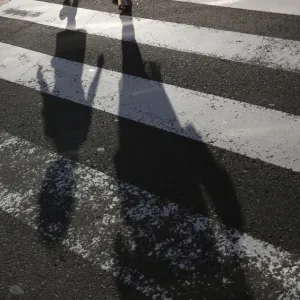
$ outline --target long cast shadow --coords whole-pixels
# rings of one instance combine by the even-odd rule
[[[119,148],[115,158],[115,166],[119,182],[125,181],[160,197],[154,197],[142,191],[128,191],[128,186],[120,184],[119,189],[121,200],[121,214],[130,234],[126,235],[118,235],[115,244],[120,270],[118,282],[121,299],[142,299],[146,296],[162,299],[164,295],[173,299],[252,299],[247,289],[243,272],[235,256],[223,263],[218,259],[220,255],[213,231],[207,223],[208,207],[211,202],[226,230],[233,228],[242,231],[243,227],[243,219],[232,182],[226,171],[214,158],[212,154],[204,143],[198,142],[126,119],[131,112],[143,111],[141,118],[155,118],[150,108],[158,109],[172,120],[172,126],[177,129],[181,127],[174,110],[162,85],[156,82],[135,81],[128,75],[136,68],[143,72],[143,78],[162,82],[159,66],[153,62],[144,62],[138,46],[134,39],[134,30],[131,13],[126,16],[122,15],[122,38],[123,77],[120,82],[119,127]],[[193,127],[189,126],[183,130],[193,131]],[[144,107],[150,107],[146,115]],[[229,284],[225,285],[224,277]],[[227,238],[231,242],[230,234]]]
[[[70,224],[75,197],[76,185],[74,174],[75,163],[78,158],[80,148],[86,140],[88,135],[92,114],[92,107],[93,100],[100,76],[100,69],[98,69],[86,95],[82,83],[83,65],[85,57],[86,39],[86,32],[75,30],[76,26],[75,17],[78,4],[78,0],[73,1],[72,8],[68,9],[71,5],[70,1],[66,0],[60,16],[63,18],[67,17],[67,28],[73,29],[61,31],[57,34],[55,55],[52,60],[51,65],[55,75],[55,82],[53,88],[50,89],[47,76],[48,72],[40,67],[37,75],[39,82],[43,99],[43,107],[42,112],[44,123],[44,132],[47,138],[51,140],[60,158],[54,158],[47,170],[43,181],[38,202],[39,206],[39,216],[37,222],[42,239],[50,243],[59,243],[64,238]],[[59,91],[69,90],[72,89],[74,96],[86,105],[79,104],[59,98]],[[65,59],[78,62],[73,64],[72,69],[73,74],[68,74],[61,59]],[[103,58],[101,55],[98,59],[99,68],[103,65]],[[68,86],[70,83],[69,77],[72,76],[72,87]]]

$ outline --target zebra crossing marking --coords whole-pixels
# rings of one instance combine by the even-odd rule
[[[282,14],[296,15],[300,15],[300,5],[298,0],[288,0],[284,1],[280,0],[263,0],[265,1],[257,0],[171,0],[174,1],[201,4],[212,6],[215,6],[231,8],[241,9],[257,11],[273,13]]]
[[[123,74],[118,72],[102,69],[99,81],[95,84],[94,79],[99,68],[66,60],[7,44],[0,43],[0,54],[1,58],[0,73],[0,78],[40,91],[92,107],[96,109],[152,126],[193,139],[206,142],[225,149],[300,172],[300,149],[299,145],[300,117],[269,109],[237,101],[156,82],[149,80]],[[87,102],[82,98],[81,87],[88,96],[88,88],[96,84],[94,103]],[[16,76],[15,70],[20,70],[20,76]],[[80,81],[73,81],[77,75]],[[38,74],[44,74],[42,79]],[[188,129],[191,125],[194,129]]]
[[[291,40],[220,30],[209,28],[186,25],[140,18],[133,18],[124,16],[120,19],[119,15],[103,12],[71,7],[64,7],[64,16],[68,15],[72,18],[76,17],[76,28],[83,28],[87,33],[116,39],[120,40],[135,41],[139,43],[186,52],[190,52],[203,55],[249,64],[258,65],[270,68],[279,69],[296,72],[300,72],[300,42]],[[37,1],[29,0],[23,1],[17,0],[13,0],[0,8],[0,16],[14,19],[30,21],[38,24],[62,28],[74,29],[75,24],[72,23],[68,25],[68,18],[61,18],[60,14],[62,6],[57,4],[47,3],[37,3]],[[124,33],[121,32],[124,24]]]
[[[146,222],[152,229],[167,222],[171,233],[179,238],[177,242],[171,241],[173,251],[169,253],[162,250],[168,246],[168,241],[163,242],[154,238],[152,231],[143,237],[150,240],[153,247],[153,253],[175,267],[188,272],[193,272],[193,258],[200,254],[197,247],[197,240],[202,233],[211,230],[218,255],[215,259],[219,261],[226,261],[237,258],[248,279],[259,277],[257,288],[263,291],[266,287],[266,280],[272,278],[283,290],[273,292],[280,299],[296,299],[300,294],[300,287],[297,280],[300,273],[300,257],[244,233],[228,231],[216,220],[205,217],[199,214],[184,213],[182,208],[173,203],[165,203],[154,195],[124,182],[120,182],[101,172],[77,163],[72,163],[69,159],[64,159],[63,167],[57,170],[53,168],[55,180],[62,194],[64,188],[68,189],[68,166],[73,166],[73,175],[76,183],[75,204],[75,211],[66,237],[62,243],[66,248],[88,260],[108,272],[118,274],[117,259],[109,250],[114,247],[116,226],[121,226],[120,207],[122,201],[128,202],[130,198],[139,199],[138,204],[127,211],[126,215],[131,221],[133,228],[126,225],[123,233],[128,239],[129,244],[134,250],[135,242],[131,237]],[[0,157],[8,156],[14,159],[5,162],[5,168],[17,170],[19,179],[26,174],[26,189],[10,191],[10,187],[0,182],[0,208],[31,227],[37,229],[36,221],[39,208],[36,200],[40,191],[35,188],[40,186],[44,175],[51,165],[61,159],[58,155],[47,151],[15,136],[2,132],[0,136]],[[166,295],[170,292],[163,289],[149,278],[143,278],[135,287],[144,293]],[[81,212],[89,218],[89,222],[82,222]],[[178,223],[172,225],[168,223],[169,218],[176,219]],[[198,286],[197,280],[189,282],[189,287]],[[191,236],[189,228],[195,228],[195,233]],[[123,276],[124,281],[129,274],[125,272]],[[28,164],[23,164],[25,156]],[[189,249],[187,254],[183,249]],[[131,284],[137,284],[132,279]],[[32,168],[33,161],[36,167]]]

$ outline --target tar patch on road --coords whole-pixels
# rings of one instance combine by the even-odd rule
[[[6,14],[22,16],[23,17],[28,16],[33,17],[37,17],[41,15],[41,13],[39,12],[30,12],[25,10],[13,9],[8,9],[4,11]],[[0,6],[5,3],[0,2]]]

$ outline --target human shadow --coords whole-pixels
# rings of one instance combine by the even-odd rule
[[[172,131],[188,131],[190,135],[198,135],[192,125],[182,128],[163,85],[159,66],[153,62],[144,62],[135,38],[131,13],[121,15],[122,27],[122,68],[123,76],[120,82],[119,127],[119,147],[114,159],[117,176],[119,180],[119,193],[121,201],[121,213],[126,229],[123,233],[118,234],[115,243],[115,250],[117,254],[120,271],[117,282],[121,299],[167,298],[174,299],[252,299],[246,285],[243,271],[236,256],[222,259],[214,229],[207,217],[211,211],[208,207],[212,204],[224,229],[223,236],[229,244],[234,242],[230,230],[243,230],[243,219],[233,184],[224,167],[215,160],[211,152],[205,144],[185,137],[142,124],[148,122],[149,118],[155,119],[158,111],[160,116],[168,118]],[[129,75],[133,69],[138,69],[141,77],[154,81],[136,80]],[[158,118],[157,127],[161,126],[162,120]]]
[[[88,91],[85,91],[83,84],[83,65],[85,57],[86,39],[86,31],[74,30],[76,10],[79,0],[73,2],[73,9],[67,10],[65,6],[70,5],[70,1],[65,1],[61,14],[68,18],[67,27],[72,27],[73,30],[65,30],[58,33],[56,39],[56,50],[50,66],[40,66],[38,70],[37,75],[43,101],[42,111],[45,135],[53,144],[57,153],[47,170],[42,184],[38,202],[39,206],[38,227],[42,239],[50,243],[59,243],[64,238],[70,224],[75,199],[76,185],[76,179],[74,175],[74,171],[81,147],[87,139],[92,116],[92,104],[100,77],[100,71],[104,61],[103,56],[99,56],[98,63],[94,77]],[[66,94],[70,97],[75,99],[78,103],[62,99]],[[55,82],[51,81],[54,73]]]

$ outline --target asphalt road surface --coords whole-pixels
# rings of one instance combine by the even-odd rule
[[[135,0],[132,11],[121,15],[110,0],[47,0],[0,0],[0,299],[79,299],[123,299],[284,300],[300,300],[300,4],[297,0],[233,1],[185,0]]]

